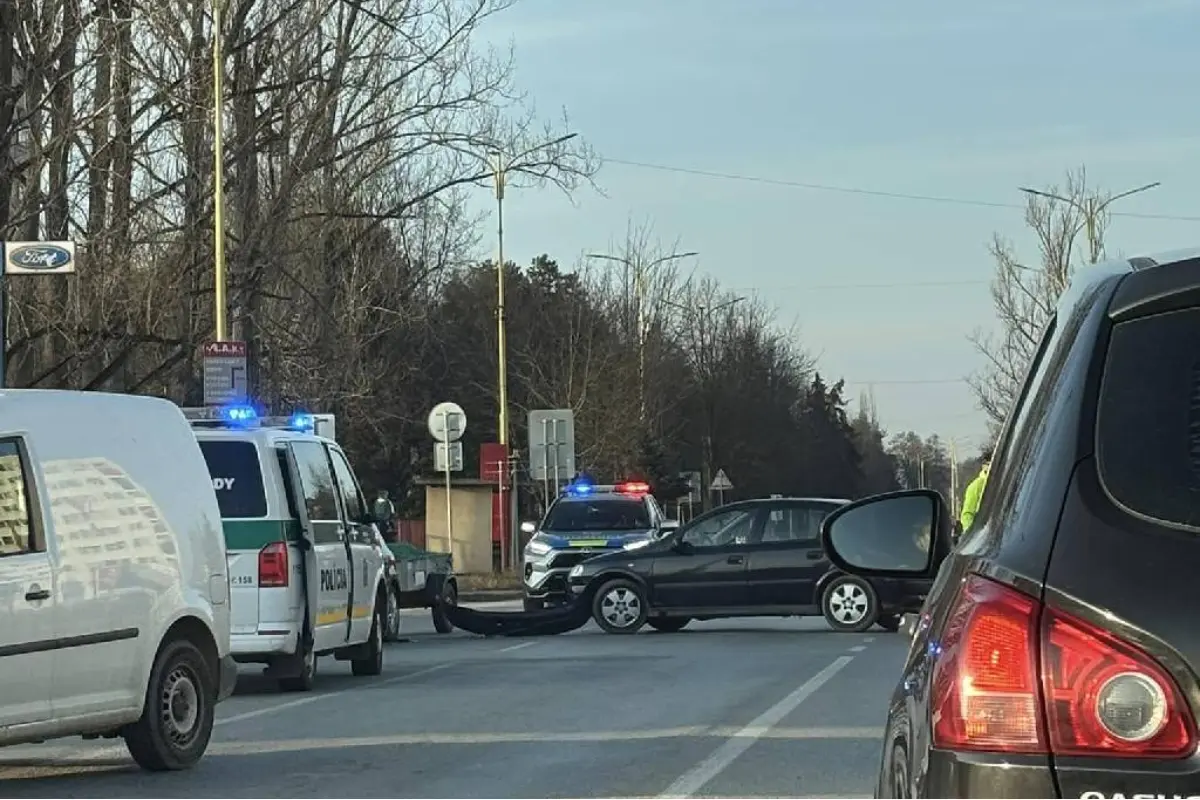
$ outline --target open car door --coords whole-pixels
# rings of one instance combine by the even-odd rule
[[[308,514],[302,475],[290,443],[284,447],[288,488],[291,493],[296,515],[300,522],[301,536],[299,546],[302,552],[303,573],[302,578],[307,607],[307,616],[308,634],[315,642],[316,636],[317,615],[320,607],[319,598],[319,568],[314,529]]]

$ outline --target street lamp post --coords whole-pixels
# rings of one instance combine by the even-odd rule
[[[635,280],[636,316],[638,351],[638,377],[640,420],[644,421],[646,412],[645,381],[645,297],[647,292],[646,279],[648,272],[663,264],[699,255],[698,252],[690,251],[685,253],[673,254],[656,259],[647,264],[622,257],[604,254],[586,254],[587,258],[606,260],[619,263],[633,270]]]
[[[1080,212],[1083,217],[1088,239],[1089,255],[1090,263],[1095,264],[1101,256],[1100,247],[1096,234],[1097,221],[1106,208],[1116,201],[1160,186],[1162,182],[1153,182],[1118,194],[1101,201],[1093,197],[1086,198],[1084,202],[1064,197],[1054,193],[1026,187],[1018,187],[1020,191],[1028,195],[1041,197],[1062,202]]]
[[[225,0],[212,0],[213,22],[213,42],[212,46],[213,72],[213,97],[214,175],[213,179],[214,201],[213,235],[214,239],[214,300],[215,338],[217,342],[226,341],[227,331],[226,266],[225,259],[223,170],[224,166],[223,133],[223,113],[224,109],[223,78],[224,63],[223,52],[223,13]]]
[[[503,204],[507,173],[513,163],[538,150],[566,142],[577,137],[578,133],[571,133],[553,140],[536,145],[511,158],[506,158],[502,152],[494,151],[490,157],[497,211],[497,293],[498,403],[498,440],[507,453],[509,434],[507,378],[505,300],[504,281],[504,245]]]

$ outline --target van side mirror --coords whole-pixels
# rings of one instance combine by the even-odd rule
[[[843,506],[826,517],[821,526],[821,544],[835,566],[845,572],[866,577],[933,577],[952,547],[952,523],[947,505],[939,493],[933,490],[920,489],[888,493],[866,498]]]
[[[526,521],[520,524],[520,532],[528,534],[532,534],[536,532],[536,525],[534,522]]]

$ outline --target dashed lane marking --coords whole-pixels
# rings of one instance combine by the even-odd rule
[[[854,653],[858,653],[863,651],[867,648],[861,645],[859,646],[854,646],[849,648],[849,652]]]
[[[502,648],[497,651],[499,653],[508,653],[535,645],[538,642],[529,641]]]
[[[854,656],[841,656],[738,731],[706,758],[676,779],[659,797],[664,798],[687,798],[696,793],[726,769],[758,740],[764,737],[790,713],[797,708],[853,660]]]

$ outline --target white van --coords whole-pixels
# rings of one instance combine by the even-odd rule
[[[0,745],[36,742],[62,736],[123,737],[136,763],[149,770],[183,769],[196,763],[208,747],[216,704],[232,694],[238,670],[229,653],[230,617],[228,574],[219,513],[201,454],[185,418],[174,404],[154,398],[87,392],[0,389]]]
[[[249,406],[220,410],[188,409],[221,511],[229,563],[232,614],[231,651],[238,663],[266,663],[268,672],[285,691],[308,691],[314,687],[318,656],[331,654],[339,661],[350,661],[353,675],[379,675],[383,668],[383,640],[387,627],[388,593],[385,563],[370,510],[345,453],[332,439],[313,434],[313,414],[291,418],[259,418]]]

